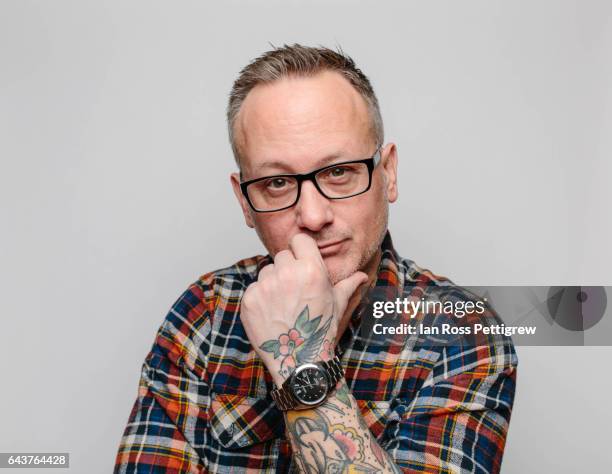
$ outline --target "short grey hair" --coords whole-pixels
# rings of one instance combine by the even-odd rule
[[[327,70],[339,72],[359,92],[367,104],[371,119],[371,133],[378,146],[383,144],[384,138],[384,129],[378,101],[372,86],[366,75],[356,66],[354,61],[339,48],[335,51],[325,47],[309,47],[298,44],[293,44],[271,49],[255,59],[242,69],[232,88],[227,109],[227,122],[230,142],[236,162],[240,169],[240,151],[236,139],[235,124],[242,105],[249,92],[255,87],[260,84],[270,83],[289,76],[308,77]]]

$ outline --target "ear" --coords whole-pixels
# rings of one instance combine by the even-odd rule
[[[247,201],[242,192],[240,185],[240,177],[239,173],[233,173],[230,175],[230,179],[233,189],[234,193],[242,209],[246,225],[251,228],[254,228],[254,223],[251,209]]]
[[[388,200],[391,203],[395,202],[398,198],[397,175],[397,148],[395,144],[389,142],[381,151],[381,161],[380,165],[386,178],[385,181]]]

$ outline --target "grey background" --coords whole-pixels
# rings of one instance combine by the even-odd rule
[[[391,230],[400,253],[465,285],[611,284],[612,234],[609,179],[612,173],[612,3],[605,1],[267,1],[263,2],[57,1],[0,1],[0,184],[1,208],[0,451],[70,451],[72,472],[111,472],[117,445],[136,394],[140,366],[170,305],[197,276],[263,250],[254,233],[244,226],[227,177],[234,168],[225,133],[224,108],[230,84],[243,64],[275,43],[340,44],[370,76],[379,95],[389,141],[398,143],[400,158],[400,199],[392,208]],[[518,391],[504,461],[504,472],[605,472],[609,468],[610,376],[611,347],[519,347]]]

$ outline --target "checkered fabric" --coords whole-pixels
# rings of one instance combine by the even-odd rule
[[[170,309],[144,362],[137,396],[121,441],[115,464],[115,473],[293,472],[291,447],[286,437],[283,416],[271,398],[272,379],[250,344],[240,320],[240,302],[246,288],[257,279],[258,272],[271,261],[269,256],[244,259],[230,267],[203,275],[182,294]],[[443,344],[424,338],[408,337],[372,342],[363,329],[367,304],[361,304],[337,346],[348,385],[356,399],[365,422],[380,444],[405,472],[449,473],[454,472],[499,473],[515,392],[517,357],[510,338],[483,339],[476,344],[463,341]],[[438,276],[397,255],[388,233],[384,240],[376,287],[400,295],[420,298],[444,290],[461,291],[449,280]]]

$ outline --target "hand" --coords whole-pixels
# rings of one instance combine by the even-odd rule
[[[339,321],[347,307],[348,301],[359,285],[367,281],[367,275],[362,272],[357,272],[333,286],[315,240],[304,234],[297,234],[290,240],[289,249],[276,254],[274,262],[261,270],[257,281],[248,287],[241,301],[240,317],[250,342],[272,375],[277,385],[281,385],[297,365],[332,358]]]

